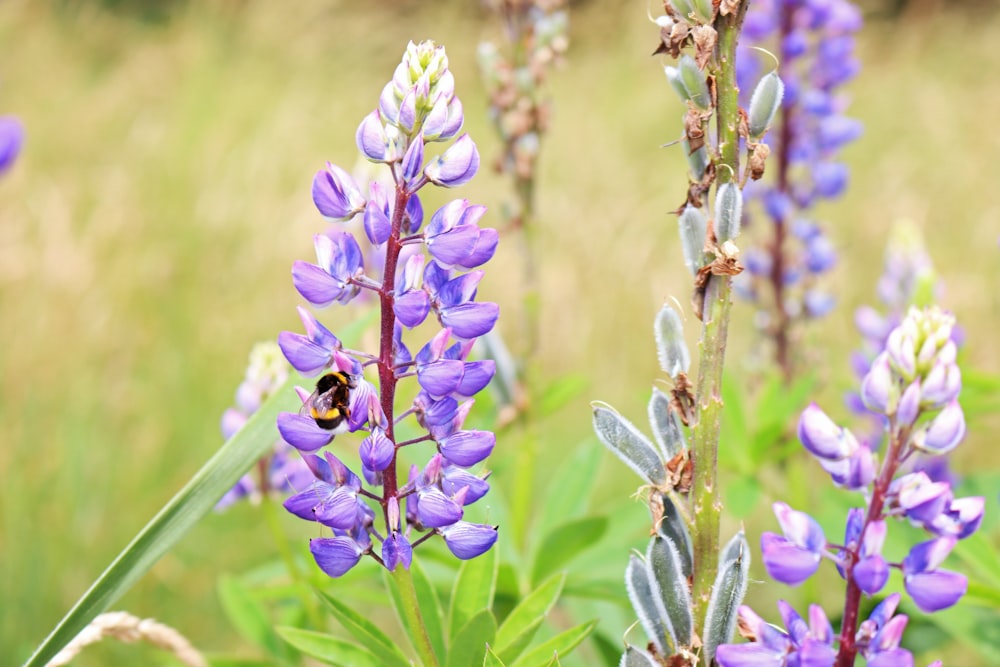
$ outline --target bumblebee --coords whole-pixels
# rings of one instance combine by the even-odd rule
[[[345,431],[350,414],[350,403],[351,393],[359,384],[356,376],[339,371],[325,374],[318,380],[315,391],[307,398],[302,407],[300,414],[312,417],[320,428],[340,433]]]

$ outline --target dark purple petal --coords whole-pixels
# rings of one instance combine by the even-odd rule
[[[456,393],[462,396],[472,396],[480,391],[487,386],[495,374],[495,361],[491,360],[482,360],[484,361],[468,362],[465,364],[463,377]]]
[[[373,111],[363,119],[356,132],[356,143],[359,150],[370,160],[376,162],[384,161],[386,157],[388,140],[378,111]]]
[[[937,569],[944,561],[950,553],[957,541],[954,537],[941,537],[936,539],[923,542],[912,547],[902,564],[904,574],[920,573]]]
[[[428,294],[422,290],[412,290],[401,294],[394,299],[393,309],[399,321],[405,326],[412,328],[420,325],[426,318],[430,310],[430,300]]]
[[[426,243],[428,250],[435,259],[447,266],[460,265],[471,256],[477,245],[481,229],[473,225],[462,225],[433,236],[428,236]]]
[[[297,291],[310,303],[318,307],[324,307],[343,297],[345,292],[343,283],[335,279],[323,269],[312,264],[299,260],[294,262],[292,271],[293,283]]]
[[[364,207],[364,200],[354,180],[347,172],[333,164],[328,163],[328,170],[317,172],[313,179],[312,194],[315,205],[322,215],[338,220],[346,220],[352,217]]]
[[[380,472],[386,469],[392,461],[395,450],[394,444],[384,433],[381,429],[374,429],[372,433],[362,441],[359,450],[359,456],[363,464],[371,470]]]
[[[727,644],[718,646],[716,650],[715,659],[721,667],[781,667],[784,663],[785,654],[758,643],[749,643],[745,644]]]
[[[340,577],[357,564],[365,550],[351,537],[335,537],[333,538],[318,538],[310,540],[310,550],[317,564],[323,572],[332,577]]]
[[[467,560],[481,555],[490,549],[497,540],[497,526],[476,524],[460,521],[450,526],[437,531],[443,536],[447,546],[452,553],[460,559]]]
[[[406,537],[397,532],[393,532],[384,542],[382,548],[382,558],[386,568],[390,571],[394,571],[398,565],[402,564],[404,568],[408,570],[412,561],[412,548]]]
[[[314,508],[316,520],[329,527],[344,530],[349,530],[357,523],[359,512],[359,501],[354,491],[346,487],[340,487],[324,498]]]
[[[462,504],[469,505],[486,495],[490,487],[487,481],[473,474],[462,468],[454,466],[447,466],[442,471],[441,485],[444,492],[450,496],[454,496],[463,488],[468,488]]]
[[[480,230],[475,246],[468,256],[459,263],[459,266],[469,269],[478,267],[489,261],[495,253],[498,244],[499,238],[497,230],[490,228]]]
[[[937,570],[904,576],[904,586],[918,608],[929,613],[937,611],[953,606],[965,593],[968,585],[967,578],[961,574],[945,570]]]
[[[440,320],[443,326],[450,327],[455,338],[472,339],[481,336],[492,330],[499,316],[499,306],[491,302],[484,302],[480,303],[467,303],[440,310]]]
[[[896,648],[888,651],[880,652],[867,659],[866,667],[913,667],[914,663],[912,653],[906,649]]]
[[[451,462],[464,467],[472,466],[486,459],[492,451],[495,445],[495,434],[489,431],[467,430],[457,432],[440,441],[439,445],[441,453]]]
[[[440,286],[438,290],[438,298],[443,306],[455,306],[475,299],[479,283],[484,275],[484,271],[472,271],[449,280]]]
[[[765,532],[761,538],[761,548],[763,561],[769,575],[776,580],[789,585],[795,586],[803,582],[815,573],[818,568],[821,554],[801,548],[784,538],[773,533]]]
[[[284,412],[279,414],[277,421],[278,430],[283,440],[297,449],[306,452],[312,452],[330,443],[334,437],[331,433],[319,427],[314,420],[310,417],[293,413]]]
[[[464,134],[440,156],[427,165],[424,172],[429,181],[444,187],[455,187],[465,184],[474,177],[478,169],[480,160],[478,151],[469,134]]]
[[[419,492],[419,503],[417,513],[420,524],[428,528],[439,528],[451,525],[461,519],[464,513],[462,506],[436,487],[427,487]]]
[[[284,501],[283,506],[287,511],[302,519],[313,521],[318,520],[313,509],[334,492],[336,487],[317,481],[302,491],[291,496]]]
[[[869,558],[863,559],[854,566],[852,573],[855,581],[860,589],[867,594],[872,595],[880,592],[887,582],[889,575],[889,567],[881,555],[876,555]]]
[[[387,241],[391,233],[391,223],[384,211],[375,201],[369,201],[364,211],[363,222],[366,235],[373,245],[381,245]]]
[[[425,365],[418,365],[417,374],[418,384],[430,395],[435,398],[441,398],[455,391],[460,385],[464,372],[464,362],[457,360],[441,360]]]

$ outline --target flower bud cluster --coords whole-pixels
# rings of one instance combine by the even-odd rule
[[[550,68],[559,62],[568,47],[568,14],[563,8],[564,0],[493,0],[487,4],[503,19],[507,37],[512,46],[510,56],[490,40],[481,42],[478,51],[478,60],[482,78],[486,85],[490,103],[489,114],[503,144],[503,150],[495,164],[496,171],[512,173],[519,181],[531,181],[534,177],[541,140],[548,128],[551,113],[550,104],[541,93]]]
[[[916,452],[948,453],[965,437],[964,415],[957,399],[962,385],[952,338],[954,317],[934,307],[923,310],[912,308],[899,326],[889,333],[884,347],[862,382],[861,395],[868,409],[883,415],[888,444],[879,461],[868,445],[834,422],[814,403],[801,416],[797,433],[804,447],[815,457],[837,486],[864,493],[865,507],[849,510],[843,543],[836,545],[829,543],[820,525],[811,517],[779,502],[773,507],[783,533],[765,533],[760,540],[764,563],[770,577],[790,585],[799,585],[816,572],[823,557],[833,561],[848,585],[844,632],[841,637],[841,651],[857,651],[862,643],[844,645],[855,632],[872,634],[876,630],[848,626],[856,620],[860,594],[875,595],[885,587],[892,569],[900,570],[905,589],[918,608],[929,613],[953,606],[964,594],[967,586],[966,576],[940,568],[957,541],[973,534],[981,524],[985,505],[983,497],[955,498],[950,483],[932,480],[922,471],[901,474],[901,465]],[[900,562],[890,562],[882,554],[889,518],[905,519],[929,532],[932,538],[914,546]],[[737,659],[723,665],[750,665]]]
[[[797,0],[761,0],[753,2],[747,13],[737,66],[741,91],[750,92],[759,73],[761,55],[750,50],[754,45],[775,51],[784,92],[781,117],[766,142],[773,166],[771,176],[747,186],[747,198],[756,199],[775,227],[766,233],[774,238],[746,251],[744,256],[747,272],[737,281],[740,294],[761,304],[760,326],[784,346],[788,329],[795,320],[824,317],[836,305],[833,296],[821,288],[819,279],[836,265],[835,247],[807,213],[817,201],[837,197],[845,191],[848,181],[847,167],[837,159],[841,148],[861,135],[861,123],[844,115],[847,100],[837,90],[856,75],[860,65],[853,55],[854,34],[861,26],[860,11],[848,0],[801,2]]]
[[[862,348],[852,356],[852,364],[858,377],[862,379],[868,377],[876,364],[884,366],[887,360],[881,358],[891,331],[900,325],[907,310],[912,305],[920,305],[933,302],[941,289],[930,257],[926,251],[919,231],[910,223],[898,222],[893,227],[886,250],[884,271],[878,282],[877,293],[884,307],[882,313],[870,306],[860,307],[855,314],[855,324],[862,336]],[[882,437],[885,410],[866,405],[874,398],[865,399],[863,386],[862,392],[847,395],[847,404],[855,413],[871,417],[873,434],[870,438],[876,448]],[[921,393],[930,396],[923,401],[939,399],[941,390],[947,396],[954,392],[960,380],[956,366],[951,363],[942,365],[930,380],[931,385],[922,387]],[[927,451],[913,459],[912,469],[925,471],[935,480],[955,481],[948,467],[947,458]],[[952,327],[947,354],[951,356],[960,344],[961,333],[958,327]],[[898,400],[900,397],[890,396],[885,400]],[[917,390],[912,389],[910,399]]]
[[[470,360],[473,342],[493,328],[500,313],[497,304],[475,300],[485,264],[493,256],[499,239],[496,230],[478,226],[486,208],[458,198],[439,208],[426,223],[418,191],[429,183],[452,188],[470,181],[479,167],[479,153],[469,135],[461,135],[439,156],[427,159],[424,149],[457,136],[464,120],[443,46],[410,43],[391,81],[383,89],[377,109],[363,119],[356,134],[358,149],[368,160],[389,166],[394,187],[371,181],[366,196],[347,172],[332,163],[314,176],[312,195],[318,211],[335,222],[361,218],[366,238],[378,260],[369,264],[354,234],[339,226],[315,237],[316,263],[296,262],[292,271],[295,288],[315,308],[351,303],[364,290],[377,296],[381,307],[380,344],[377,354],[350,350],[307,309],[298,308],[306,333],[283,332],[279,337],[280,348],[293,367],[308,377],[322,373],[315,392],[299,390],[304,404],[301,413],[281,413],[277,425],[284,440],[301,452],[313,480],[284,504],[292,514],[331,528],[334,537],[312,539],[310,547],[317,564],[330,576],[341,576],[368,554],[390,570],[411,564],[413,546],[438,533],[458,558],[472,558],[488,550],[496,540],[496,527],[464,522],[465,507],[484,496],[489,487],[484,476],[469,471],[487,458],[495,443],[494,433],[463,428],[475,396],[495,374],[494,362]],[[358,450],[362,477],[329,451],[318,452],[344,432],[366,431]],[[423,469],[414,467],[405,485],[399,478],[399,449],[431,441],[437,450]],[[426,323],[433,315],[437,330],[413,356],[407,344],[407,332]],[[397,381],[414,376],[419,389],[406,405],[396,400]],[[396,435],[408,416],[419,435],[404,441]],[[378,387],[364,377],[368,367],[377,370]],[[374,504],[384,521],[384,530],[377,530]]]
[[[227,440],[242,428],[251,415],[259,409],[260,405],[285,384],[289,373],[289,366],[275,342],[261,342],[252,347],[244,379],[235,392],[235,406],[226,410],[221,419],[222,436]],[[310,483],[311,477],[308,469],[287,443],[277,439],[272,453],[260,462],[256,476],[252,473],[246,474],[217,503],[216,510],[222,510],[245,497],[255,504],[262,494],[272,489],[287,494]]]

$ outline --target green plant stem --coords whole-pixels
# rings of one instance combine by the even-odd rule
[[[265,520],[290,577],[298,586],[298,594],[305,613],[312,627],[320,631],[325,627],[323,618],[316,599],[311,593],[311,587],[297,563],[286,533],[282,527],[276,504],[271,494],[266,489],[262,494],[260,507]]]
[[[438,667],[439,663],[430,640],[420,609],[416,592],[410,572],[402,567],[397,567],[395,571],[392,573],[399,591],[401,603],[400,610],[404,617],[404,621],[414,629],[415,647],[424,667]]]
[[[717,483],[718,448],[722,406],[721,387],[731,306],[731,276],[712,274],[709,279],[704,296],[702,337],[699,345],[700,359],[696,388],[698,419],[693,431],[693,457],[692,504],[694,560],[692,594],[695,619],[702,619],[717,574],[721,509]],[[718,153],[716,173],[719,185],[729,181],[739,173],[739,107],[735,68],[735,51],[739,32],[748,3],[744,0],[735,14],[717,17],[715,24],[718,35],[714,73],[717,92],[717,110]]]

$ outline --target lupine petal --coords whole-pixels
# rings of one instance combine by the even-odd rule
[[[469,135],[465,134],[447,149],[444,154],[429,163],[425,168],[424,173],[431,182],[446,187],[456,187],[464,184],[473,178],[478,170],[480,160],[477,148]]]
[[[422,290],[412,290],[399,295],[395,299],[393,305],[394,312],[401,323],[410,328],[418,326],[425,320],[430,310],[430,300],[428,294]]]
[[[495,361],[491,360],[482,360],[484,361],[467,362],[464,367],[464,373],[461,381],[455,392],[462,396],[473,396],[487,386],[495,374],[496,370]]]
[[[441,453],[450,461],[458,465],[466,467],[475,465],[488,457],[494,448],[496,440],[494,433],[488,431],[466,430],[457,432],[440,441],[439,445]]]
[[[310,549],[315,561],[322,571],[332,577],[340,577],[357,564],[364,551],[356,541],[349,537],[335,537],[333,538],[318,538],[310,540]]]
[[[485,334],[492,330],[499,316],[499,306],[491,302],[483,302],[479,303],[467,303],[447,308],[440,311],[440,319],[443,325],[451,328],[455,338],[469,339],[476,338]]]
[[[284,412],[279,414],[277,421],[278,430],[283,440],[297,449],[304,452],[312,452],[332,442],[333,436],[330,432],[319,427],[314,420],[310,417],[293,413]]]
[[[397,532],[393,532],[383,543],[382,552],[382,558],[386,568],[390,571],[394,571],[399,564],[402,564],[404,568],[408,570],[412,561],[412,547],[406,537]]]
[[[937,611],[953,606],[965,593],[968,585],[967,578],[961,574],[945,570],[937,570],[930,572],[925,572],[904,576],[904,586],[918,608],[929,613]]]
[[[419,492],[418,519],[423,526],[429,528],[439,528],[451,525],[462,518],[464,512],[461,505],[457,503],[438,488],[430,487]]]
[[[467,560],[481,555],[490,549],[497,540],[497,526],[474,524],[463,521],[459,521],[453,525],[437,530],[443,537],[448,548],[455,556],[463,560]]]

